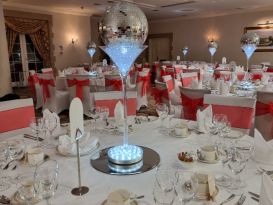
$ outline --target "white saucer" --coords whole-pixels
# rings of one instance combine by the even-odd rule
[[[137,200],[132,200],[130,203],[130,205],[138,205],[138,204]],[[107,205],[107,200],[104,200],[101,205]]]
[[[174,129],[171,129],[169,132],[169,136],[179,138],[186,138],[190,136],[191,134],[191,130],[190,132],[189,130],[187,135],[178,135],[176,134]]]

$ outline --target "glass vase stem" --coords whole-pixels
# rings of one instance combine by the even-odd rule
[[[124,130],[123,141],[123,145],[126,146],[128,145],[128,130],[127,113],[127,90],[126,85],[127,75],[123,76],[121,74],[122,84],[123,96],[124,118]]]

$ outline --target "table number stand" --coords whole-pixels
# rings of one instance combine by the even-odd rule
[[[89,188],[85,186],[82,186],[81,181],[81,177],[80,160],[80,156],[79,145],[79,141],[82,137],[83,135],[80,129],[78,128],[76,131],[76,138],[75,136],[77,151],[77,157],[78,173],[78,180],[79,186],[75,188],[72,189],[71,193],[74,195],[81,196],[89,192]]]

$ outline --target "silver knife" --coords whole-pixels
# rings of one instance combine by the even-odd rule
[[[250,191],[248,193],[256,198],[260,198],[260,195]]]
[[[256,197],[252,197],[250,198],[257,202],[259,202],[259,199],[255,198]]]

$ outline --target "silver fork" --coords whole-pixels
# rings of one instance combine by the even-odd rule
[[[231,194],[228,198],[221,202],[219,205],[222,205],[233,199],[236,195],[235,194]]]
[[[236,205],[242,205],[246,199],[246,197],[243,193],[237,202]]]

